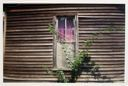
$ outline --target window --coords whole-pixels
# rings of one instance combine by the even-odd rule
[[[57,35],[56,39],[57,37],[56,41],[57,39],[56,46],[56,64],[57,68],[61,68],[63,69],[68,68],[70,67],[69,63],[70,65],[70,61],[72,61],[74,57],[75,53],[75,43],[76,39],[75,34],[75,16],[57,16],[56,19],[56,25]]]

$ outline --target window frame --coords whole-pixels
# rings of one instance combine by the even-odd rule
[[[74,49],[75,47],[74,52],[75,56],[77,52],[78,54],[78,46],[79,48],[78,43],[79,43],[78,40],[78,18],[77,14],[69,14],[65,15],[61,14],[63,15],[57,15],[53,16],[53,24],[55,28],[55,32],[56,31],[58,30],[58,26],[57,17],[60,16],[68,16],[66,17],[71,16],[73,16],[75,18],[75,22],[73,23],[75,23],[74,28],[75,28],[74,32],[75,40],[74,45],[75,43],[74,47],[75,45]],[[55,69],[56,71],[57,67],[57,56],[56,58],[57,52],[57,43],[56,39],[57,41],[57,37],[55,34],[53,37],[53,71]],[[69,69],[65,68],[67,69],[62,69],[65,70],[71,70]]]

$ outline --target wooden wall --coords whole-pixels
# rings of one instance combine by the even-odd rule
[[[84,72],[82,72],[82,75],[78,78],[77,82],[104,82],[113,81],[111,82],[120,81],[124,81],[124,62],[125,32],[124,27],[125,29],[125,18],[124,5],[112,5],[89,4],[85,5],[83,4],[79,5],[75,4],[77,5],[17,5],[11,6],[5,5],[7,18],[7,24],[5,41],[4,66],[4,79],[8,80],[12,80],[21,81],[21,80],[28,81],[56,82],[57,78],[55,76],[47,74],[46,69],[46,67],[51,68],[53,68],[53,46],[53,37],[51,33],[49,33],[48,29],[48,25],[49,23],[53,23],[53,17],[56,15],[65,14],[63,15],[70,14],[76,14],[78,19],[77,23],[78,25],[78,46],[79,50],[85,49],[84,48],[82,44],[85,39],[90,39],[91,36],[92,38],[93,33],[99,32],[100,31],[102,33],[98,38],[97,40],[94,40],[93,46],[89,48],[91,59],[91,61],[94,61],[98,66],[99,64],[99,71],[96,72],[100,75],[98,79],[95,78],[92,74]],[[112,30],[107,31],[103,29],[110,28],[111,26]],[[68,77],[69,72],[66,71]],[[86,71],[86,69],[83,65],[83,69],[85,69]]]

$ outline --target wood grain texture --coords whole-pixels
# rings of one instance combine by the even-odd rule
[[[77,25],[78,37],[78,45],[79,50],[82,50],[86,48],[83,46],[84,40],[90,39],[93,35],[94,33],[98,33],[99,31],[103,34],[96,39],[93,44],[89,49],[89,54],[91,58],[91,61],[94,61],[96,65],[99,65],[99,71],[96,72],[97,74],[100,73],[98,79],[91,74],[91,72],[86,73],[88,72],[83,71],[81,77],[80,75],[77,81],[78,82],[119,82],[119,81],[123,82],[124,80],[124,59],[125,37],[125,14],[124,9],[121,9],[125,6],[123,5],[104,5],[96,4],[98,5],[93,4],[89,4],[85,5],[43,5],[35,5],[28,6],[24,6],[24,4],[22,9],[21,7],[23,6],[9,8],[7,11],[7,23],[5,43],[4,64],[4,79],[8,80],[19,81],[32,81],[51,82],[55,82],[57,81],[57,77],[49,74],[47,74],[46,68],[53,68],[54,64],[53,60],[54,46],[53,40],[54,41],[52,34],[48,31],[48,24],[53,23],[53,19],[55,15],[64,15],[77,14],[78,22],[77,20],[78,27]],[[114,30],[110,31],[106,31],[103,29],[107,29],[111,27]],[[67,75],[67,77],[70,77],[69,73],[71,72],[69,71],[64,71]],[[82,64],[84,64],[82,68],[86,71],[85,63]]]

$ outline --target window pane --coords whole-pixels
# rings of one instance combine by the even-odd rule
[[[65,17],[58,17],[58,39],[64,41],[65,37]]]
[[[74,40],[74,17],[67,17],[67,29],[65,33],[66,33],[65,41],[68,42],[73,42]]]
[[[57,57],[56,55],[57,62],[56,60],[57,64],[57,68],[69,68],[70,66],[70,62],[73,61],[74,56],[75,44],[74,46],[75,42],[74,44],[75,40],[74,42],[75,37],[73,36],[75,36],[74,33],[75,30],[74,19],[76,17],[72,16],[60,16],[58,17],[57,18],[58,22],[57,27],[58,25],[57,31],[58,29],[57,41],[58,39],[57,44]]]

